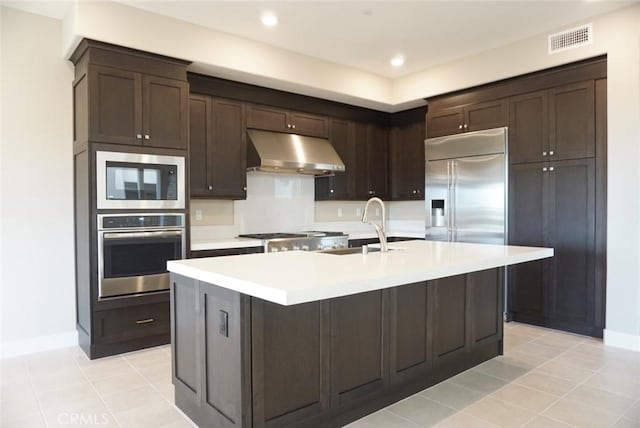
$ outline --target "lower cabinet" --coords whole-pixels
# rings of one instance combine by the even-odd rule
[[[172,273],[171,290],[173,373],[177,405],[201,427],[339,427],[502,353],[502,307],[503,269],[492,269],[453,277],[292,306],[282,306]]]

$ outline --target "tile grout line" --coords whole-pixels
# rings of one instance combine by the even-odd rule
[[[626,419],[625,416],[626,412],[628,411],[635,406],[640,404],[640,399],[637,399],[637,400],[633,402],[634,403],[630,405],[614,423],[612,426],[613,427],[618,424],[618,423],[624,419]],[[631,420],[633,421],[631,422],[637,422],[635,421]]]
[[[394,416],[399,418],[410,423],[411,424],[416,426],[417,427],[422,427],[422,425],[417,423],[412,420],[405,417],[394,412],[390,410],[389,411],[389,406],[382,409],[381,410],[381,411],[389,413]],[[365,418],[378,412],[374,412],[362,418]]]
[[[122,426],[110,408],[104,400],[102,396],[95,387],[92,382],[87,376],[82,369],[77,359],[74,358],[74,361],[82,375],[88,383],[91,388],[95,393],[115,422],[118,427],[122,428]],[[119,354],[118,359],[123,359]]]
[[[30,386],[36,400],[42,423],[45,427],[49,426],[44,415],[44,413],[41,401],[36,391],[32,373],[26,357],[22,357],[25,358],[24,364],[26,365],[27,374]]]

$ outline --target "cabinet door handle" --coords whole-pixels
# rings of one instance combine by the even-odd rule
[[[142,139],[142,134],[136,134],[136,139]]]
[[[463,124],[459,125],[458,129],[461,129],[459,130],[463,129],[463,125],[461,125]]]
[[[547,156],[547,152],[545,151],[543,151],[542,154],[542,156]]]
[[[295,124],[291,125],[292,130],[293,129],[297,128],[296,127]]]
[[[554,171],[554,167],[550,167],[549,170],[550,171]]]
[[[464,129],[467,129],[468,128],[468,124],[464,124]]]
[[[149,140],[150,139],[150,135],[149,134],[145,134],[144,137],[145,140]]]
[[[543,167],[542,170],[544,172],[548,171],[547,170],[547,167]]]
[[[208,190],[212,190],[212,186],[208,186]]]
[[[138,320],[137,319],[136,324],[140,325],[141,324],[145,324],[154,322],[156,320],[153,318],[146,318],[148,319],[144,319]]]
[[[243,188],[243,191],[247,191],[247,187],[245,185]]]
[[[290,128],[293,126],[291,124],[287,124],[287,128],[291,129]]]
[[[334,193],[334,189],[330,189],[330,193]]]
[[[555,155],[554,154],[554,151],[550,151],[549,154],[551,156]]]

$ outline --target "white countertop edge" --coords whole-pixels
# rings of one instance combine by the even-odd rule
[[[216,273],[188,266],[181,265],[179,261],[168,261],[167,266],[169,271],[178,274],[268,301],[286,306],[328,299],[377,290],[408,284],[452,276],[525,262],[552,257],[555,251],[550,248],[541,248],[522,254],[517,254],[476,261],[438,267],[432,267],[428,270],[388,276],[374,280],[358,281],[347,283],[338,283],[320,288],[309,288],[289,291]],[[318,257],[363,257],[358,254],[344,256],[316,253]],[[240,256],[238,257],[254,257],[266,256],[263,254]]]

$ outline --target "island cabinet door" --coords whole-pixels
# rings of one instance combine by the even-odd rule
[[[251,389],[250,354],[251,350],[249,324],[248,319],[250,315],[250,301],[248,297],[239,293],[207,283],[200,282],[199,305],[199,321],[200,327],[198,341],[201,347],[198,356],[201,362],[202,380],[200,398],[199,426],[221,428],[246,427],[251,425]]]
[[[406,380],[414,379],[418,376],[428,373],[431,368],[432,363],[431,340],[433,320],[429,319],[433,313],[429,308],[429,304],[432,299],[432,288],[427,287],[427,282],[420,282],[391,289],[390,296],[390,375],[393,383],[402,382]]]
[[[388,334],[389,290],[362,293],[330,300],[331,346],[331,407],[339,407],[361,399],[365,400],[370,396],[382,391],[388,383]]]
[[[444,366],[456,371],[459,364],[464,364],[465,356],[469,348],[468,346],[470,337],[468,303],[469,298],[467,285],[466,274],[438,279],[430,282],[430,285],[433,289],[433,349],[434,367]]]
[[[290,306],[284,306],[253,298],[251,303],[253,427],[282,427],[292,425],[325,411],[329,405],[329,369],[328,346],[329,342],[328,319],[328,302],[314,302]]]
[[[199,320],[200,316],[199,281],[175,274],[171,274],[171,297],[170,301],[171,319],[172,380],[177,396],[182,398],[180,405],[187,409],[191,416],[197,413],[199,407],[201,388],[201,363],[199,357],[199,335],[200,329]]]
[[[493,351],[502,346],[502,334],[504,305],[503,301],[504,291],[504,269],[497,268],[470,273],[466,276],[470,291],[471,309],[471,351],[484,347],[488,350]]]

